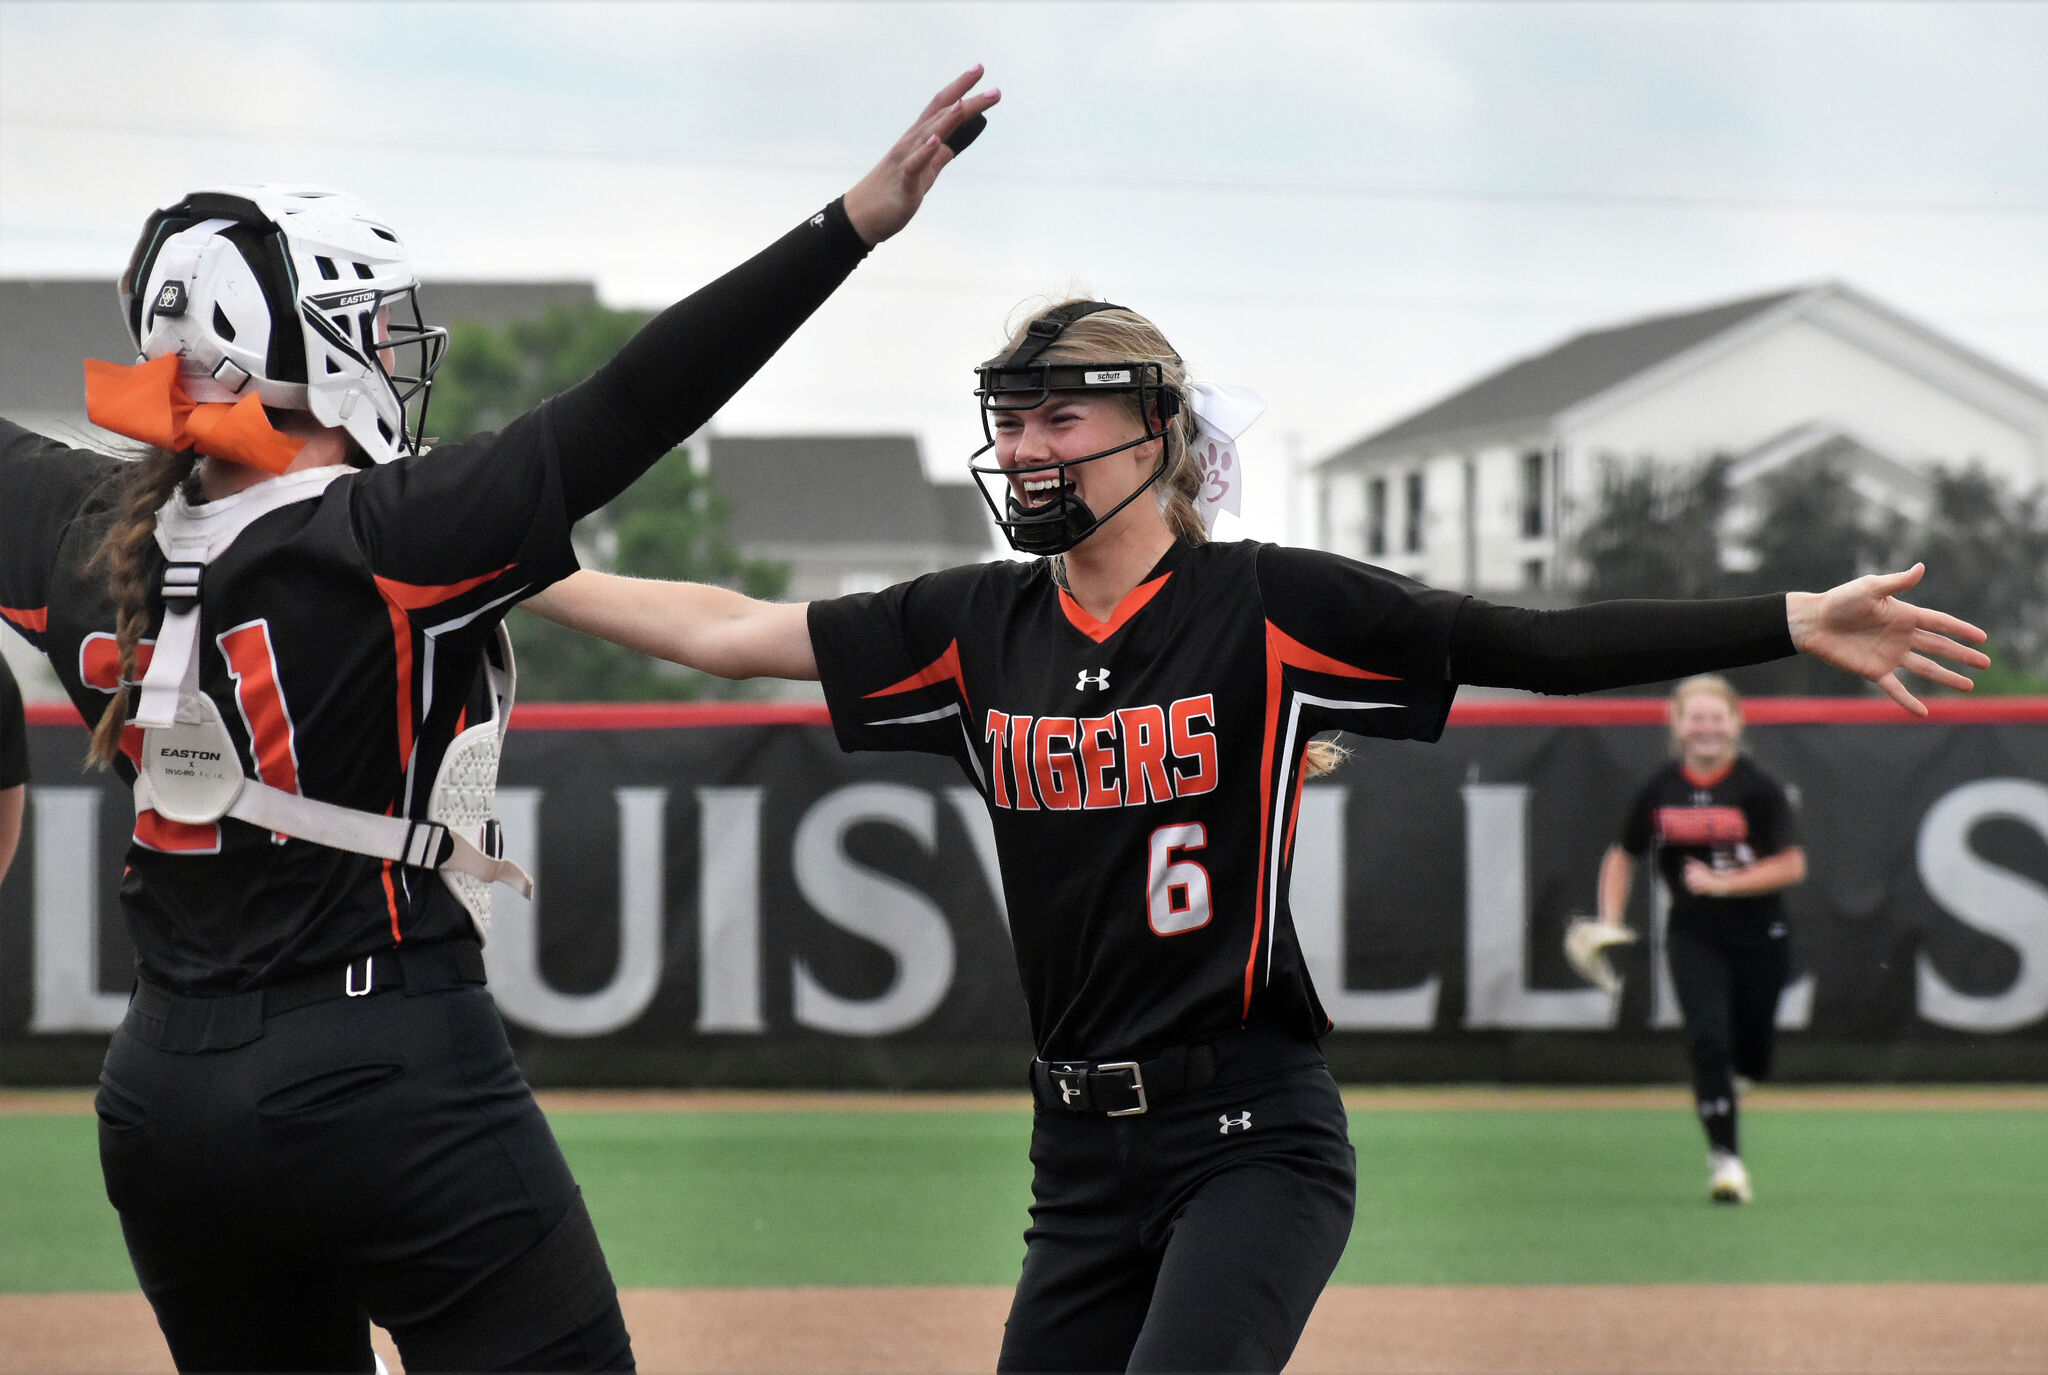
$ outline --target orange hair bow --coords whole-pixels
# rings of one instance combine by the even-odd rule
[[[282,475],[305,444],[273,429],[256,394],[251,393],[234,403],[194,403],[178,379],[178,355],[166,355],[130,367],[89,358],[84,362],[88,416],[94,424],[139,441],[175,451],[194,449],[208,456]]]

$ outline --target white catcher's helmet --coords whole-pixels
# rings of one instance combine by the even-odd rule
[[[124,315],[143,362],[172,353],[180,356],[179,381],[194,402],[235,402],[253,389],[265,406],[307,411],[321,424],[339,426],[377,463],[418,451],[432,377],[445,350],[446,330],[424,326],[417,305],[418,280],[399,236],[357,198],[323,187],[286,184],[235,184],[195,192],[150,216],[119,285]]]

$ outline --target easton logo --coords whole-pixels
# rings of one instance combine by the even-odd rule
[[[377,298],[377,292],[367,290],[346,295],[334,302],[334,308],[344,308],[372,302]]]
[[[154,304],[154,314],[162,316],[177,317],[184,315],[187,305],[187,292],[184,282],[176,280],[168,280],[163,283]]]
[[[1105,669],[1079,671],[1076,686],[1076,690],[1106,690],[1109,683],[1109,670]]]
[[[157,751],[160,757],[172,759],[190,759],[208,762],[218,762],[224,757],[220,752],[194,749],[167,749]]]
[[[1226,1136],[1234,1130],[1249,1131],[1251,1124],[1251,1114],[1247,1109],[1238,1117],[1234,1118],[1226,1114],[1219,1115],[1220,1128],[1218,1133]]]

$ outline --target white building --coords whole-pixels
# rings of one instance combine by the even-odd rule
[[[1720,453],[1731,457],[1739,511],[1744,487],[1789,463],[1838,461],[1864,495],[1912,517],[1927,511],[1927,467],[1978,462],[2024,491],[2048,482],[2048,390],[1839,283],[1827,283],[1591,331],[1508,366],[1328,457],[1316,466],[1322,547],[1447,587],[1514,595],[1521,602],[1550,600],[1577,578],[1569,555],[1576,525],[1593,511],[1604,466],[1650,460],[1684,466]]]

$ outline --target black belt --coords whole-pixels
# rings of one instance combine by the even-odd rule
[[[266,1020],[318,1002],[401,991],[410,995],[487,982],[480,943],[459,938],[421,946],[405,946],[360,957],[343,965],[241,993],[219,997],[186,997],[138,980],[125,1023],[131,1034],[159,1049],[182,1052],[230,1049],[261,1038]]]
[[[1111,1117],[1134,1116],[1215,1083],[1322,1062],[1315,1042],[1269,1028],[1255,1027],[1197,1043],[1168,1047],[1150,1058],[1090,1061],[1033,1059],[1032,1078],[1035,1099],[1044,1107]]]

